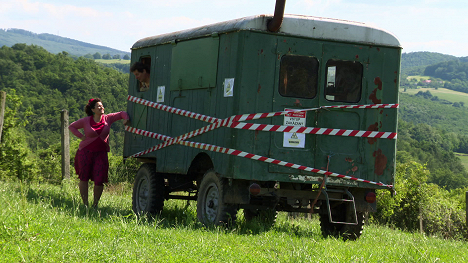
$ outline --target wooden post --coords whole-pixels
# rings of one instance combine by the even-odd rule
[[[5,106],[6,98],[6,92],[2,91],[0,91],[0,141],[1,143],[2,134],[4,119]]]
[[[61,113],[61,140],[62,172],[62,179],[69,179],[70,177],[70,157],[69,136],[69,132],[68,128],[69,124],[69,120],[68,111],[66,110],[62,110]]]

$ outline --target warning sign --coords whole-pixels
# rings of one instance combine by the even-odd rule
[[[291,112],[284,115],[284,124],[282,125],[293,126],[300,126],[305,127],[306,125],[306,111],[299,111],[292,109],[285,109],[285,111],[291,111]],[[305,148],[305,134],[287,133],[286,131],[284,134],[283,143],[283,147]]]
[[[157,95],[157,102],[159,103],[164,102],[165,90],[165,86],[158,86]]]

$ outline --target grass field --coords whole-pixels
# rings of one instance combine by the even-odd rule
[[[464,167],[468,170],[468,154],[460,153],[455,153],[456,156],[460,158],[462,163]]]
[[[444,88],[440,88],[436,89],[432,88],[420,88],[416,89],[407,89],[405,93],[412,95],[413,95],[421,91],[425,92],[426,91],[430,91],[430,92],[433,96],[437,96],[441,99],[447,100],[451,102],[464,102],[466,106],[467,104],[468,106],[468,93],[464,93],[446,89]],[[399,91],[403,92],[403,88]]]
[[[130,64],[130,60],[116,59],[109,59],[111,60],[105,59],[96,59],[93,61],[105,64],[112,64],[116,63],[125,64]]]
[[[317,219],[289,219],[286,214],[281,213],[275,225],[269,229],[257,222],[246,223],[239,212],[238,224],[228,229],[201,226],[196,217],[196,205],[192,201],[187,207],[185,201],[170,200],[165,203],[165,209],[159,217],[152,219],[135,217],[131,210],[131,186],[121,185],[106,188],[99,209],[87,209],[81,205],[76,180],[59,186],[44,184],[25,184],[6,182],[0,182],[0,217],[2,224],[0,231],[0,262],[468,262],[468,244],[462,241],[446,240],[415,233],[409,233],[371,224],[366,227],[361,238],[356,241],[343,241],[339,239],[322,237]]]
[[[430,76],[414,75],[413,76],[409,76],[408,75],[407,80],[416,79],[418,81],[426,80],[431,78]]]

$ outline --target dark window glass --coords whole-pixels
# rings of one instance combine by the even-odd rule
[[[317,80],[319,65],[318,61],[315,57],[300,56],[286,55],[281,58],[279,91],[280,95],[287,97],[309,98],[314,98],[317,93]]]
[[[325,90],[325,98],[330,101],[351,102],[355,103],[359,101],[361,97],[362,85],[363,65],[359,62],[351,61],[329,60],[327,63],[327,78]]]

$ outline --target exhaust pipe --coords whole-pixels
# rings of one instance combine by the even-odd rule
[[[268,31],[273,32],[277,32],[280,28],[281,27],[284,15],[284,12],[286,0],[276,0],[275,10],[273,19],[269,20],[267,26]]]

